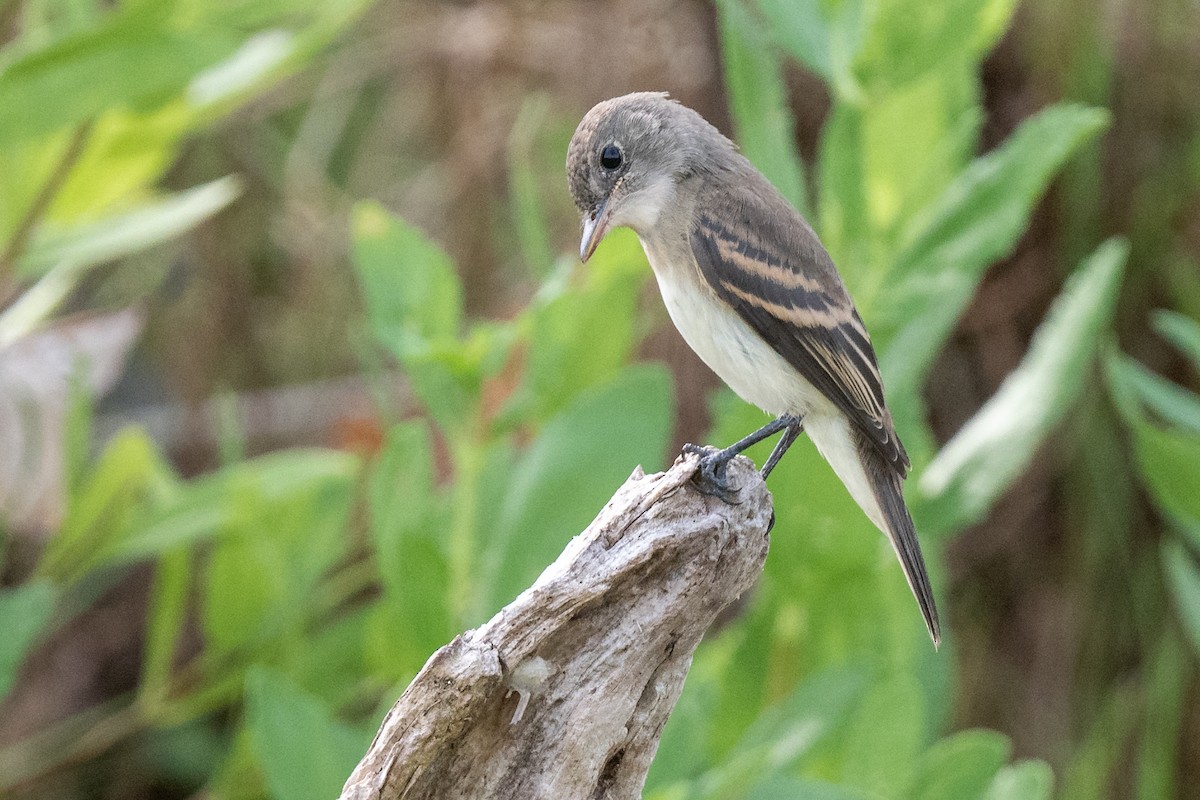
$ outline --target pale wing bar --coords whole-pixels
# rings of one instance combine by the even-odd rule
[[[782,356],[843,412],[902,477],[907,474],[910,462],[885,410],[882,386],[875,355],[861,319],[846,295],[833,296],[815,279],[805,275],[788,257],[753,245],[716,220],[700,216],[690,238],[691,247],[702,275],[713,289]]]

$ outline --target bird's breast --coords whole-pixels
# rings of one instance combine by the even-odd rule
[[[727,304],[720,300],[704,280],[696,266],[690,247],[681,239],[675,246],[639,236],[657,281],[667,311],[685,341],[709,367],[744,400],[773,415],[832,411],[833,406],[820,392],[766,342]]]

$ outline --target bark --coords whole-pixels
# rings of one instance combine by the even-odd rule
[[[697,456],[685,454],[665,474],[645,475],[639,467],[589,526],[531,586],[485,625],[462,634],[435,653],[389,712],[372,745],[343,788],[343,800],[388,800],[426,798],[638,798],[663,728],[681,690],[696,646],[719,612],[753,585],[765,561],[773,516],[770,495],[750,461],[740,457],[729,465],[729,483],[738,489],[736,505],[700,492],[692,482]]]

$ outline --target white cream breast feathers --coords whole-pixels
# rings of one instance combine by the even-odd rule
[[[684,241],[672,253],[670,245],[664,247],[652,239],[639,237],[655,275],[664,303],[673,322],[687,343],[712,370],[744,400],[774,415],[791,414],[834,413],[834,406],[726,304],[719,299],[694,271],[692,277],[681,272],[695,269],[692,253]]]

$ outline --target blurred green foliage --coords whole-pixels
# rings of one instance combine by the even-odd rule
[[[1161,378],[1127,356],[1111,353],[1106,363],[1109,382],[1117,407],[1131,434],[1137,474],[1171,525],[1161,544],[1161,561],[1172,603],[1184,633],[1193,648],[1200,655],[1200,565],[1195,554],[1200,553],[1200,498],[1195,477],[1200,474],[1200,396]],[[1200,370],[1200,324],[1176,312],[1160,311],[1153,317],[1156,330],[1189,359],[1194,369]]]
[[[510,161],[517,245],[542,284],[526,308],[505,321],[468,319],[454,261],[422,232],[370,201],[357,204],[350,221],[354,275],[364,299],[366,339],[401,366],[425,414],[390,420],[384,443],[368,457],[315,448],[237,460],[202,478],[181,479],[138,428],[122,432],[95,458],[86,453],[86,413],[73,419],[67,517],[28,582],[0,594],[0,698],[34,645],[77,616],[136,563],[154,563],[137,690],[0,751],[0,792],[125,742],[168,777],[223,798],[333,797],[400,687],[453,635],[488,618],[533,580],[636,466],[665,467],[675,391],[663,366],[630,361],[647,328],[636,302],[649,275],[635,236],[614,232],[583,271],[572,256],[554,257],[542,204],[519,145],[545,110],[529,104],[513,134]],[[916,467],[908,492],[936,586],[942,586],[942,548],[959,529],[983,517],[1065,419],[1103,426],[1107,443],[1129,435],[1135,472],[1169,524],[1158,558],[1176,628],[1156,629],[1149,699],[1119,695],[1097,712],[1096,733],[1077,749],[1061,795],[1099,798],[1115,763],[1106,736],[1138,700],[1165,722],[1142,735],[1138,797],[1170,797],[1186,666],[1200,653],[1200,399],[1115,351],[1110,332],[1129,247],[1123,240],[1090,240],[1021,364],[987,405],[940,449],[927,425],[921,392],[934,360],[991,263],[1011,252],[1052,179],[1106,127],[1105,111],[1065,102],[1032,116],[990,154],[974,157],[983,119],[979,63],[1010,23],[1013,0],[717,2],[733,129],[746,152],[814,222],[844,275],[880,351],[891,403]],[[646,786],[647,798],[1038,800],[1055,792],[1051,770],[1042,760],[1013,760],[1011,741],[992,730],[948,731],[956,683],[954,627],[935,654],[891,552],[807,441],[799,443],[772,478],[777,520],[765,574],[741,615],[702,645]],[[185,136],[300,66],[352,19],[362,3],[136,2],[37,18],[0,59],[0,278],[27,291],[0,316],[0,342],[44,321],[87,268],[169,240],[225,207],[238,193],[230,178],[162,198],[154,189]],[[814,164],[795,153],[783,74],[797,62],[825,80],[833,103]],[[714,399],[713,442],[727,443],[761,424],[763,415],[722,390]],[[1200,325],[1180,314],[1162,312],[1157,329],[1200,368]],[[1097,352],[1120,419],[1089,410]]]
[[[0,342],[10,341],[50,315],[87,269],[169,240],[226,207],[240,192],[236,181],[228,178],[163,198],[155,188],[188,134],[213,124],[240,104],[299,68],[360,14],[366,0],[207,3],[209,2],[129,2],[110,9],[99,3],[30,3],[20,17],[21,35],[0,53],[0,289],[9,297],[17,287],[36,280],[39,288],[9,306],[0,318]]]
[[[916,479],[908,494],[938,584],[940,539],[985,514],[1078,399],[1098,342],[1109,326],[1127,249],[1119,241],[1105,244],[1082,266],[1035,337],[1035,346],[995,398],[937,454],[920,397],[930,366],[989,265],[1013,249],[1034,206],[1066,159],[1106,124],[1104,112],[1072,105],[1053,106],[1028,120],[997,151],[971,159],[982,115],[977,78],[980,60],[1006,26],[1012,4],[965,2],[924,14],[907,3],[883,3],[868,21],[863,5],[803,3],[800,17],[792,4],[760,2],[755,9],[731,0],[719,4],[735,127],[765,133],[779,92],[769,90],[790,55],[828,79],[833,102],[818,156],[816,226],[835,258],[876,342],[900,432],[914,458]],[[648,797],[795,796],[960,798],[1049,797],[1053,785],[1047,766],[1029,761],[1005,768],[1011,746],[998,733],[964,732],[940,741],[952,691],[953,635],[941,655],[931,652],[889,551],[811,446],[803,443],[784,461],[772,481],[778,521],[764,578],[746,618],[719,643],[702,650],[651,775]],[[796,711],[821,716],[810,737],[755,739],[757,720],[810,693],[809,681],[831,674],[866,676],[845,701],[823,710],[811,703]],[[758,136],[746,153],[771,175],[796,175],[790,135]],[[762,422],[760,414],[725,394],[718,400],[714,441],[729,441]],[[704,788],[723,774],[720,764],[751,747],[762,759],[734,787]],[[783,741],[803,741],[803,746],[773,759]],[[670,764],[673,753],[693,759],[691,770]],[[767,76],[761,83],[739,77],[745,72]],[[796,780],[824,782],[820,791]]]

